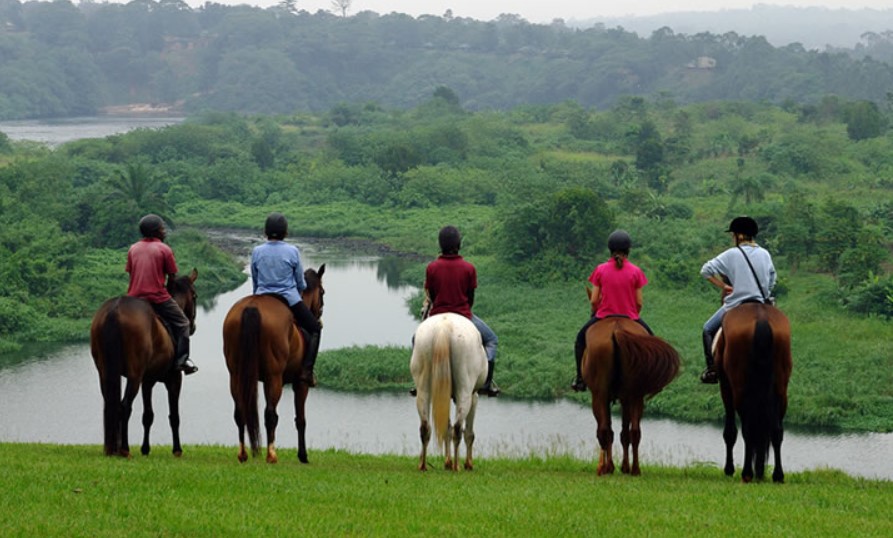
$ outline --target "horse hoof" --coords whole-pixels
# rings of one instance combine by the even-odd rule
[[[464,465],[464,469],[469,471],[473,471],[473,464],[466,462]]]
[[[298,459],[300,463],[305,464],[309,463],[309,461],[306,453],[304,454],[298,453]]]
[[[241,464],[242,463],[246,462],[248,458],[246,453],[243,452],[238,455],[238,460]]]
[[[182,456],[182,451],[180,450],[176,450],[178,451],[173,451],[173,456],[176,458],[181,458]]]

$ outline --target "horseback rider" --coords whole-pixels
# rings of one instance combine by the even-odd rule
[[[147,214],[139,220],[139,229],[143,238],[131,246],[128,251],[125,270],[129,273],[130,277],[127,295],[147,300],[171,331],[174,344],[174,366],[188,376],[198,370],[189,357],[190,347],[190,321],[169,292],[178,270],[172,249],[163,241],[166,237],[166,228],[162,218],[154,214]],[[167,276],[167,286],[164,285]]]
[[[494,367],[498,344],[497,336],[484,321],[472,313],[472,309],[477,285],[476,268],[459,254],[461,243],[461,234],[455,226],[445,226],[439,232],[438,240],[441,251],[441,255],[427,266],[425,284],[426,304],[423,317],[452,312],[469,318],[480,333],[487,358],[488,369],[485,383],[477,392],[492,397],[499,396],[500,390],[493,380]],[[410,393],[415,395],[417,389],[412,389]]]
[[[320,343],[322,325],[303,302],[301,294],[307,288],[299,248],[284,241],[288,233],[288,224],[285,216],[277,212],[272,212],[266,219],[264,229],[267,241],[253,249],[250,262],[253,290],[253,295],[274,294],[279,296],[285,301],[293,315],[294,321],[297,326],[306,330],[309,336],[302,364],[301,380],[313,388],[318,384],[313,371]]]
[[[593,286],[590,296],[592,317],[584,325],[578,333],[575,343],[576,377],[571,387],[576,392],[586,391],[587,387],[582,377],[581,365],[585,344],[585,336],[588,328],[601,319],[611,316],[627,317],[641,324],[650,334],[654,333],[639,315],[643,305],[643,296],[642,289],[648,282],[644,272],[637,266],[628,260],[631,244],[631,236],[625,230],[616,230],[608,236],[608,247],[611,259],[595,267],[588,280]]]
[[[701,275],[722,291],[722,305],[704,324],[702,336],[706,366],[700,377],[701,383],[714,384],[719,382],[712,351],[713,341],[721,326],[723,317],[729,310],[745,302],[764,302],[776,284],[777,276],[770,253],[753,241],[759,231],[757,222],[753,218],[746,216],[740,216],[733,219],[726,231],[730,232],[735,246],[726,250],[703,265],[700,271]]]

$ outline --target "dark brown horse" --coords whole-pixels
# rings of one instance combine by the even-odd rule
[[[251,295],[240,300],[232,307],[225,318],[223,328],[224,352],[230,376],[230,389],[235,405],[234,418],[238,428],[239,442],[239,462],[247,461],[244,436],[247,428],[252,454],[257,455],[259,448],[258,381],[263,381],[266,404],[264,418],[267,437],[267,462],[275,464],[278,460],[275,448],[275,434],[278,421],[277,406],[285,384],[289,383],[293,386],[296,418],[295,422],[299,439],[298,459],[303,463],[308,463],[305,439],[305,403],[309,389],[307,383],[301,381],[302,361],[306,347],[304,339],[294,322],[293,316],[285,302],[272,295]],[[308,268],[304,274],[307,286],[302,295],[303,301],[317,319],[322,316],[324,291],[321,279],[326,268],[323,263],[318,272]]]
[[[182,453],[179,436],[179,398],[182,382],[182,372],[173,367],[174,343],[163,323],[146,300],[121,295],[102,304],[94,316],[91,327],[91,351],[99,376],[104,403],[104,448],[107,455],[117,454],[129,458],[128,424],[134,399],[142,386],[144,435],[141,450],[143,456],[150,453],[149,434],[154,418],[152,406],[152,389],[157,382],[164,382],[168,392],[169,418],[173,439],[172,453],[179,457]],[[194,282],[198,275],[194,268],[190,275],[176,278],[170,287],[171,293],[190,321],[190,335],[195,331],[196,297]],[[122,400],[121,381],[123,376],[127,381]]]
[[[678,375],[680,361],[677,351],[662,339],[648,334],[647,330],[637,322],[624,317],[607,317],[592,325],[586,332],[586,345],[582,362],[583,377],[592,395],[592,410],[597,423],[597,438],[600,448],[599,461],[597,469],[598,475],[614,473],[612,450],[614,435],[611,425],[610,409],[613,401],[620,400],[622,419],[621,441],[623,448],[622,472],[639,475],[638,447],[641,439],[640,422],[644,412],[645,400],[657,394]],[[632,466],[629,460],[629,448],[632,444]]]
[[[744,303],[726,313],[715,346],[715,359],[725,411],[725,423],[723,435],[726,446],[725,475],[734,475],[732,450],[737,438],[736,411],[740,419],[742,436],[745,444],[744,466],[741,475],[744,482],[763,478],[770,442],[774,452],[773,482],[783,482],[784,478],[780,452],[783,435],[783,421],[787,407],[787,388],[792,369],[790,324],[786,316],[776,307],[759,303]]]

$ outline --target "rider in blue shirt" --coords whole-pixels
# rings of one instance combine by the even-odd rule
[[[254,248],[251,257],[251,272],[254,295],[274,294],[279,296],[285,301],[292,313],[297,326],[305,329],[309,335],[306,352],[303,361],[301,379],[311,387],[317,386],[313,370],[318,352],[322,326],[302,300],[301,293],[307,288],[299,249],[294,245],[285,242],[288,226],[286,218],[280,213],[273,212],[266,218],[265,231],[268,241]]]

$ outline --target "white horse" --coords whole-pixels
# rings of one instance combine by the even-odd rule
[[[479,331],[469,319],[457,314],[447,313],[432,316],[423,321],[416,330],[410,368],[417,390],[416,404],[421,423],[420,434],[422,445],[418,470],[427,471],[426,457],[427,446],[431,436],[429,417],[433,407],[433,425],[438,445],[443,449],[446,470],[458,470],[459,445],[463,435],[463,423],[466,448],[465,470],[473,469],[472,448],[474,437],[473,423],[478,399],[477,391],[485,382],[487,370],[487,360]],[[450,423],[450,398],[456,403],[456,415],[451,429]],[[453,446],[452,458],[450,452],[450,440]]]

